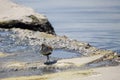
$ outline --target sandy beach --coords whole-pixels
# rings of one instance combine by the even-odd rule
[[[32,76],[26,77],[28,76],[24,77],[18,77],[12,78],[0,79],[3,80],[119,80],[120,72],[120,66],[116,66],[112,67],[105,67],[92,69],[86,70],[79,70],[69,71],[56,73],[43,75],[44,76]]]

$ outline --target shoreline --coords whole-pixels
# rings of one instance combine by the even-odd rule
[[[79,70],[75,71],[77,70],[72,71],[58,72],[60,73],[46,74],[41,76],[37,75],[39,76],[28,76],[20,77],[6,78],[0,80],[119,80],[120,69],[120,65],[118,66],[107,67],[97,68],[86,70],[81,70],[77,71]]]
[[[109,60],[113,60],[117,58],[117,53],[114,52],[109,50],[105,50],[99,49],[90,45],[89,43],[82,42],[75,40],[73,40],[65,36],[51,35],[54,34],[55,34],[54,29],[55,28],[51,29],[45,28],[46,30],[41,32],[37,31],[31,31],[26,29],[12,28],[13,29],[8,29],[8,31],[12,32],[13,33],[9,35],[10,39],[13,40],[13,44],[16,46],[17,45],[29,45],[36,46],[33,48],[40,47],[41,43],[45,43],[51,46],[55,49],[59,49],[70,50],[78,53],[84,55],[81,59],[81,57],[69,59],[63,59],[59,60],[56,64],[52,65],[44,65],[42,61],[42,57],[37,57],[37,59],[38,60],[29,62],[30,61],[29,58],[36,59],[36,56],[38,56],[38,54],[30,53],[22,53],[16,52],[18,53],[14,55],[14,53],[10,55],[8,53],[4,53],[0,52],[0,57],[1,61],[3,58],[4,60],[0,62],[0,72],[5,76],[4,72],[8,73],[13,71],[16,76],[15,72],[22,70],[23,70],[24,73],[24,70],[34,70],[32,71],[39,69],[37,70],[43,69],[43,71],[47,69],[49,70],[51,69],[60,71],[58,70],[61,69],[74,69],[75,67],[79,67],[86,64],[96,62],[96,63],[102,61]],[[80,70],[76,71],[65,71],[51,74],[47,74],[40,76],[32,76],[22,77],[10,78],[0,79],[3,80],[14,80],[18,79],[23,80],[39,80],[37,79],[46,80],[58,80],[56,79],[65,80],[89,80],[89,77],[96,80],[102,80],[106,79],[111,80],[113,79],[118,80],[118,75],[120,72],[120,67],[119,65],[117,66],[110,67],[94,68],[89,70],[89,69],[84,71]],[[11,5],[11,1],[10,3],[9,0],[4,0],[9,2],[9,3],[3,1],[2,5],[2,17],[0,14],[0,20],[1,20],[0,24],[6,27],[11,27],[11,21],[8,20],[12,18],[13,18],[12,23],[13,23],[12,26],[16,25],[17,24],[18,25],[19,21],[25,22],[25,25],[29,23],[30,26],[34,24],[35,25],[40,26],[39,22],[42,23],[44,23],[45,22],[44,26],[49,27],[52,27],[49,23],[48,26],[46,26],[46,21],[48,21],[46,17],[45,16],[34,13],[34,11],[28,8],[19,6],[16,4],[12,3],[12,6]],[[8,15],[8,12],[4,12],[4,7],[7,11],[9,6],[11,7],[14,8],[10,10],[10,15]],[[17,11],[20,11],[18,10],[19,8],[22,12],[23,10],[23,15],[18,16]],[[31,15],[31,14],[35,14],[39,18],[41,18],[36,20],[36,17],[32,16]],[[30,11],[30,14],[25,11],[24,10]],[[5,22],[5,23],[1,21],[5,21],[7,20],[8,21],[7,23]],[[7,3],[7,5],[4,6],[3,3]],[[15,12],[15,15],[12,14],[12,12]],[[6,28],[5,30],[2,30],[8,32]],[[3,41],[4,43],[4,39],[0,41],[2,42]],[[48,33],[53,33],[51,34],[46,34]],[[2,29],[0,27],[0,29],[1,31]],[[9,45],[11,46],[11,42]],[[15,20],[18,19],[18,21]],[[15,27],[19,27],[17,26],[15,26]],[[5,25],[7,24],[8,26]],[[27,61],[28,59],[28,63]],[[106,68],[106,72],[105,70]]]

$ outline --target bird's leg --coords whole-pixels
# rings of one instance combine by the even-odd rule
[[[50,62],[49,57],[49,55],[47,55],[47,62],[49,63]]]

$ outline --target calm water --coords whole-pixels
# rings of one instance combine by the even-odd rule
[[[59,35],[66,35],[73,39],[76,39],[80,41],[89,42],[90,44],[99,48],[109,49],[120,53],[120,14],[120,0],[59,0],[61,1],[53,0],[12,0],[15,1],[17,3],[27,6],[31,7],[36,11],[40,13],[45,14],[48,18],[49,20],[52,24],[55,29],[56,33]]]

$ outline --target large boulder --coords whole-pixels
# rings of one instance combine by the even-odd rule
[[[30,8],[25,7],[14,3],[8,0],[0,0],[0,28],[16,28],[27,29],[36,31],[45,32],[51,34],[55,34],[54,28],[52,26],[48,20],[44,15],[34,12],[34,10]]]

